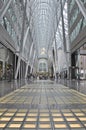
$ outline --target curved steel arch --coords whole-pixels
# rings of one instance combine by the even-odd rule
[[[52,35],[54,35],[54,32],[53,29],[51,27],[50,30],[47,29],[48,31],[46,32],[47,33],[47,38],[46,39],[47,41],[49,41],[49,37],[52,37]],[[38,27],[36,31],[38,32],[40,32],[40,29],[39,29],[41,27],[41,23],[39,28]],[[38,38],[37,38],[38,41],[40,41],[41,39],[39,38],[39,33],[38,33]],[[49,32],[51,30],[51,33]],[[42,31],[42,34],[44,31]],[[51,29],[52,29],[52,30]],[[38,30],[38,31],[37,30]],[[46,31],[46,30],[45,30]],[[37,34],[36,34],[37,35]],[[50,34],[50,35],[49,35]],[[52,39],[52,38],[51,39]]]
[[[38,16],[40,16],[40,15],[39,13],[37,17],[41,18],[40,19],[37,19],[36,18],[32,19],[32,21],[33,27],[36,22],[36,24],[42,21],[41,20],[39,20],[43,18]],[[50,21],[49,19],[50,15],[49,18],[47,15],[41,14],[43,15],[44,15],[44,16],[47,20],[44,22]],[[56,17],[52,18],[51,17],[51,22],[53,25],[54,19]],[[33,20],[35,19],[36,19],[37,20]],[[48,22],[48,23],[49,23],[50,22]]]
[[[41,19],[37,19],[36,18],[35,22],[33,18],[32,21],[33,27],[35,23],[36,23],[36,24],[40,22],[40,24],[42,20],[39,20],[42,19],[42,17],[39,17],[40,15],[38,15],[39,18]],[[46,21],[44,21],[50,23],[47,21],[50,21],[49,18],[51,16],[47,17],[49,16],[42,14],[43,15],[44,15],[44,16],[46,19]],[[52,25],[54,22],[54,20],[52,18],[51,20]],[[54,18],[55,18],[55,17],[54,16]]]
[[[36,18],[39,18],[39,15],[41,15],[42,14],[42,11],[45,11],[46,9],[43,9],[43,10],[39,11],[38,10],[34,13],[34,15],[32,16],[32,20],[34,18],[36,19]],[[50,10],[49,11],[46,11],[46,13],[44,13],[44,15],[49,15],[50,17],[52,16],[52,17],[54,17],[53,13]],[[52,15],[51,14],[52,13]],[[51,13],[50,13],[51,12]],[[38,17],[37,17],[38,16]]]
[[[49,28],[51,29],[47,28],[47,37],[48,35],[51,36],[53,35],[51,34],[55,32],[54,31],[53,28]],[[37,29],[37,31],[38,29],[40,33],[40,27],[41,29],[42,30],[41,25],[42,24],[40,24]],[[45,26],[46,29],[46,26],[45,25],[42,26],[44,27]],[[51,33],[49,32],[50,30],[51,32]],[[43,32],[44,31],[42,31],[42,32]],[[46,31],[46,30],[45,30],[45,31]]]
[[[31,11],[31,25],[33,36],[34,38],[32,39],[36,40],[36,43],[39,49],[44,45],[46,47],[50,46],[51,43],[53,38],[54,38],[54,35],[56,31],[56,22],[57,24],[56,19],[57,21],[56,17],[57,13],[56,14],[57,8],[56,9],[57,5],[55,5],[55,2],[59,2],[55,0],[50,0],[52,1],[48,0],[49,1],[41,0],[36,0],[38,1],[32,0],[34,1],[30,1],[32,2]]]
[[[37,13],[32,19],[32,20],[35,19],[34,21],[37,20],[39,20],[39,16],[43,16],[44,17],[49,16],[47,17],[50,18],[51,16],[49,13],[46,14],[46,15],[41,12],[39,13]],[[54,18],[54,17],[53,15],[52,18],[53,17],[52,22]],[[48,22],[50,20],[48,19]]]
[[[33,23],[33,26],[35,22],[38,23],[41,22],[43,19],[42,17],[40,17],[40,15],[38,15],[39,16],[39,19],[37,19],[35,20],[33,19],[32,23]],[[47,22],[48,21],[49,24],[49,21],[50,21],[49,18],[47,15],[44,16],[45,17],[45,20],[48,20],[44,22]],[[51,23],[53,23],[54,20],[53,19],[51,19]],[[43,16],[43,15],[42,15]]]
[[[52,32],[56,30],[52,30],[54,29],[54,24],[52,28],[49,29],[51,30],[52,29],[51,33]],[[38,23],[38,27],[41,28],[41,23]],[[48,29],[49,27],[50,26],[47,27]],[[46,26],[47,26],[46,24],[45,28]],[[43,24],[43,26],[44,26],[44,25]]]
[[[50,7],[50,10],[53,10],[51,11],[55,13],[55,9],[54,11],[53,8],[46,2],[42,2],[44,3],[40,2],[38,5],[37,3],[37,6],[30,11],[34,10],[33,12],[32,14],[31,12],[32,17],[34,12],[35,14],[35,10],[37,10],[38,12],[38,7],[40,7],[40,9],[41,11],[42,9],[40,6],[42,4],[43,5],[44,4],[48,5],[46,6],[49,10]],[[43,9],[44,8],[45,7],[44,5]]]
[[[41,1],[41,0],[37,2],[37,1],[34,0],[33,4],[31,5],[32,7],[35,3],[39,4],[37,3],[41,3],[45,2],[49,4],[50,4],[50,2],[50,0],[49,1],[49,2],[47,1],[43,1],[45,0]],[[55,5],[56,5],[55,0],[52,0],[52,1],[54,4]],[[56,1],[57,3],[57,0]],[[52,4],[51,3],[51,5],[52,5]],[[54,7],[54,6],[53,5],[53,7]]]

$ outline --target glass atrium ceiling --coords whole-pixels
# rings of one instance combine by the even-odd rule
[[[50,46],[51,46],[53,42],[56,35],[57,29],[58,26],[60,21],[61,11],[61,0],[30,0],[28,4],[29,5],[29,9],[28,9],[30,12],[30,27],[32,34],[33,42],[35,43],[37,50],[38,56],[46,55],[48,51],[49,47]],[[62,4],[64,5],[65,1],[66,0],[62,0]],[[58,28],[59,30],[60,28],[60,27]],[[43,50],[44,48],[44,52]]]

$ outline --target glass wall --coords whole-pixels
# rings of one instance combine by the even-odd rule
[[[77,17],[80,12],[79,8],[77,7],[78,8],[74,8],[73,13],[70,15],[72,15],[70,19],[70,29],[76,20],[77,18]]]
[[[16,7],[15,9],[16,4],[16,0],[11,1],[13,2],[8,9],[5,16],[3,18],[0,23],[6,30],[11,37],[15,43],[15,45],[18,45],[19,47],[19,38],[18,38],[20,34],[17,32],[21,30],[20,27],[21,29],[19,22],[18,24],[18,20],[16,16],[18,15],[14,13],[16,12],[15,11]],[[4,4],[6,1],[7,0],[3,0]],[[14,10],[12,6],[14,5]]]
[[[47,72],[45,71],[47,70],[46,67],[47,67],[45,63],[40,63],[39,67],[39,71]]]
[[[74,40],[78,35],[84,28],[86,25],[86,21],[83,15],[80,14],[82,14],[78,6],[75,2],[74,0],[71,0],[69,8],[70,10],[70,15],[69,13],[70,17],[69,15],[70,19],[69,21],[70,31],[72,28],[72,31],[70,35],[70,38],[71,44]],[[84,0],[82,0],[82,1],[84,5]]]
[[[70,9],[70,13],[75,3],[75,0],[71,0],[70,4],[70,8],[69,11]]]

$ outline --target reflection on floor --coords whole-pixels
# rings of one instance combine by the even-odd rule
[[[80,93],[74,90],[68,88],[62,85],[58,84],[56,84],[50,81],[45,81],[47,82],[42,81],[38,82],[37,81],[32,84],[26,85],[5,96],[1,98],[0,99],[0,129],[11,130],[28,130],[26,129],[33,130],[78,130],[85,130],[86,126],[86,95]]]

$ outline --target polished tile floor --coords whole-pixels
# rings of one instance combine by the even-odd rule
[[[64,86],[65,85],[58,84],[53,81],[49,81],[49,80],[44,81],[40,80],[41,81],[34,81],[33,83],[29,84],[27,84],[16,90],[0,98],[0,129],[3,130],[85,130],[86,128],[86,95],[81,93],[77,91]]]

